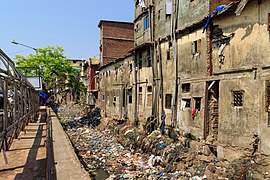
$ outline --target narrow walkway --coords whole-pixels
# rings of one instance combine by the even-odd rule
[[[34,123],[30,123],[26,128],[26,132],[21,132],[18,139],[14,140],[10,149],[6,153],[8,164],[6,164],[2,152],[0,154],[0,180],[46,180],[47,160],[46,155],[47,151],[45,144],[46,136],[46,124],[47,114],[45,113],[42,115],[40,115],[38,122]],[[89,180],[90,178],[88,174],[81,164],[77,157],[68,137],[64,131],[56,115],[51,109],[47,109],[48,114],[52,121],[52,147],[48,154],[52,157],[51,162],[51,167],[52,177],[49,179],[56,180]],[[43,112],[47,112],[46,111],[46,107],[42,107]]]
[[[67,135],[64,131],[57,117],[54,112],[50,109],[50,117],[52,121],[52,131],[54,162],[55,160],[55,169],[56,179],[63,180],[86,180],[90,179],[89,175],[83,167],[78,159]]]
[[[0,154],[0,180],[14,180],[12,179],[18,180],[25,179],[29,180],[36,179],[46,179],[46,148],[44,142],[46,135],[46,114],[42,114],[39,118],[38,122],[34,123],[30,123],[26,128],[26,132],[21,132],[18,139],[15,139],[9,151],[6,152],[8,163],[6,166],[2,152]]]

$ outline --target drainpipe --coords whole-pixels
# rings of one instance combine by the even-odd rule
[[[152,5],[149,5],[149,11],[148,11],[150,32],[150,43],[151,41],[150,49],[151,67],[152,67],[153,85],[152,100],[153,98],[152,105],[152,114],[155,118],[157,115],[157,82],[156,77],[157,79],[156,71],[157,71],[155,67],[154,54],[153,56],[154,52],[153,47],[154,45],[152,44],[154,39],[154,9]]]
[[[134,76],[135,86],[135,90],[134,105],[134,121],[138,118],[137,105],[137,98],[138,94],[137,89],[137,83],[138,85],[137,81],[137,77],[138,65],[138,54],[137,50],[135,50],[134,55]]]
[[[165,111],[164,110],[164,101],[163,86],[163,78],[162,63],[162,58],[161,51],[160,40],[158,40],[158,51],[159,55],[158,53],[159,62],[160,78],[160,88],[159,92],[161,99],[161,112]]]
[[[173,47],[173,51],[175,66],[175,81],[174,86],[175,84],[173,98],[172,110],[171,123],[172,127],[175,127],[175,123],[177,115],[177,105],[178,87],[178,54],[177,41],[176,37],[177,23],[178,14],[179,2],[180,1],[177,0],[173,1],[173,3],[175,6],[174,12],[173,10],[172,13],[172,33]],[[174,4],[175,3],[177,4]]]

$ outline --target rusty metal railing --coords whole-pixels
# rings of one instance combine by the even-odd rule
[[[29,122],[34,119],[38,110],[39,106],[39,99],[38,94],[33,87],[26,79],[15,67],[15,65],[9,57],[0,49],[0,151],[3,150],[7,151],[10,147],[13,140],[18,137],[20,132],[24,129]]]

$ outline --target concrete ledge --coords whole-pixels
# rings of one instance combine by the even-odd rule
[[[81,179],[89,180],[91,179],[86,171],[81,164],[67,135],[63,129],[57,117],[54,112],[50,109],[49,115],[51,119],[52,123],[52,127],[53,153],[55,164],[55,170],[53,170],[56,177],[56,179],[63,180],[67,180],[71,179],[74,180],[78,179],[83,180]]]

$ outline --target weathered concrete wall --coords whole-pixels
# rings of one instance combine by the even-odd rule
[[[178,127],[185,132],[189,132],[194,135],[201,138],[203,137],[204,121],[204,116],[205,106],[204,108],[205,100],[205,96],[204,98],[205,90],[205,83],[206,82],[202,81],[201,82],[197,80],[191,81],[187,80],[189,81],[182,81],[182,82],[179,87],[180,87],[179,91],[181,92],[178,99],[179,99],[178,104]],[[201,98],[201,101],[200,110],[198,110],[194,119],[192,117],[192,111],[195,107],[195,99],[193,98]],[[189,92],[183,92],[181,88],[181,86],[186,83],[190,83],[191,87]],[[190,101],[190,107],[185,107],[181,106],[181,101],[187,99],[191,100]]]
[[[262,5],[258,5],[256,1],[252,1],[244,9],[240,16],[236,16],[233,13],[222,16],[214,20],[214,25],[218,25],[222,29],[225,36],[233,35],[228,43],[225,47],[222,54],[219,53],[221,44],[225,41],[217,41],[218,43],[214,43],[213,55],[214,73],[220,80],[220,87],[219,130],[218,140],[222,143],[242,147],[253,148],[248,144],[253,141],[253,133],[258,133],[261,141],[260,146],[260,150],[266,154],[270,154],[270,143],[268,139],[270,129],[268,126],[268,112],[266,112],[266,92],[265,81],[270,79],[270,73],[269,69],[261,69],[270,64],[270,50],[269,33],[266,26],[267,20],[267,16],[270,10],[270,1],[262,1]],[[243,106],[234,106],[232,97],[235,90],[243,90]],[[220,62],[220,55],[224,56],[223,62]]]
[[[100,92],[99,97],[99,107],[101,108],[101,112],[103,117],[106,115],[107,117],[120,119],[126,117],[129,119],[132,119],[134,115],[134,111],[133,104],[128,102],[128,95],[127,93],[128,89],[132,89],[134,80],[133,69],[133,56],[131,55],[121,60],[117,60],[117,62],[109,64],[100,70],[99,85]]]
[[[152,87],[153,83],[153,77],[151,64],[149,64],[148,58],[150,58],[149,49],[145,49],[147,50],[142,50],[142,57],[140,58],[142,62],[142,66],[140,69],[138,66],[137,77],[137,83],[141,83],[139,84],[138,85],[138,95],[137,93],[138,99],[138,114],[140,122],[144,123],[147,117],[148,118],[152,113],[152,92],[150,92],[147,90],[149,85],[150,86]]]
[[[266,2],[259,7],[255,1],[247,6],[240,16],[235,16],[234,14],[230,14],[226,16],[222,16],[214,21],[214,25],[219,25],[219,27],[223,29],[224,35],[228,36],[234,33],[234,34],[230,41],[228,46],[225,47],[224,52],[225,55],[224,64],[220,64],[218,60],[218,48],[214,49],[214,55],[213,59],[214,65],[214,71],[218,72],[224,70],[242,68],[248,68],[257,65],[255,66],[266,64],[270,61],[269,55],[270,53],[270,49],[265,47],[269,47],[269,32],[267,32],[266,20],[268,11],[267,12],[266,7],[270,5],[270,3]]]
[[[207,49],[206,45],[207,43],[206,38],[206,34],[203,34],[201,30],[197,30],[197,31],[178,39],[178,44],[179,72],[180,78],[181,80],[190,79],[198,79],[205,78],[207,75],[207,58],[206,53]],[[192,52],[192,44],[196,41],[197,43],[197,52],[195,53]]]
[[[164,38],[169,35],[171,34],[171,15],[166,15],[166,0],[158,0],[160,1],[156,1],[155,8],[155,24],[156,24],[155,29],[155,33],[156,41],[159,38]]]
[[[174,91],[175,77],[175,61],[173,57],[173,49],[170,45],[170,42],[168,41],[160,44],[161,48],[161,52],[162,58],[161,56],[162,62],[161,60],[162,65],[163,81],[163,96],[164,102],[163,107],[166,114],[166,125],[171,125],[171,118],[172,112],[171,108],[172,104]],[[170,104],[170,107],[166,107],[166,95],[170,94],[172,97]],[[160,110],[159,114],[161,114],[162,107],[161,100],[160,102]],[[167,53],[170,53],[170,58],[167,57]]]
[[[180,129],[193,134],[198,137],[203,137],[204,122],[205,98],[205,90],[207,78],[207,45],[206,34],[202,33],[201,29],[198,30],[185,36],[181,37],[178,41],[178,62],[180,83],[178,87],[178,109],[177,122]],[[195,109],[195,98],[201,99],[200,110],[196,114],[195,118],[192,120],[192,110]],[[190,107],[182,107],[181,102],[184,100],[190,100]],[[187,92],[182,89],[182,85],[190,83],[190,90]],[[194,43],[196,43],[196,47],[194,52]]]
[[[219,102],[220,106],[219,111],[219,130],[218,139],[220,143],[229,144],[233,146],[250,147],[249,143],[251,143],[253,134],[258,132],[259,124],[258,125],[259,119],[260,99],[259,97],[261,92],[253,88],[259,86],[259,81],[253,79],[253,74],[248,74],[250,75],[246,77],[242,76],[241,78],[234,77],[238,75],[227,76],[228,80],[220,80],[220,97]],[[242,89],[244,93],[243,106],[233,106],[233,91],[237,91]]]
[[[178,29],[183,29],[192,25],[195,23],[196,23],[208,16],[209,12],[209,0],[195,0],[191,2],[186,0],[179,0],[179,6]]]

